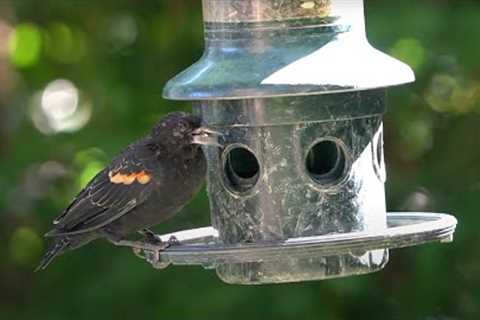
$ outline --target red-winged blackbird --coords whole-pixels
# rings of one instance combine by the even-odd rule
[[[127,235],[160,223],[178,212],[198,191],[204,183],[206,172],[206,162],[200,144],[218,144],[214,132],[201,127],[201,120],[196,116],[181,112],[175,112],[168,115],[159,122],[147,136],[133,143],[114,159],[110,165],[97,174],[77,196],[60,217],[54,221],[55,228],[45,235],[54,239],[36,270],[45,269],[54,258],[68,250],[75,249],[99,238],[105,238],[115,243],[124,239]]]

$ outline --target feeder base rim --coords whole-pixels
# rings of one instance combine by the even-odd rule
[[[168,241],[172,236],[179,240],[180,244],[164,249],[164,245],[157,246],[137,241],[129,241],[123,245],[134,248],[135,253],[148,261],[156,268],[164,268],[169,265],[201,265],[208,269],[223,264],[269,261],[276,261],[283,257],[296,258],[308,258],[349,254],[358,256],[372,250],[383,249],[393,249],[414,246],[434,242],[446,243],[453,241],[453,237],[457,223],[456,217],[448,214],[432,213],[397,212],[399,213],[387,213],[387,228],[381,231],[371,232],[356,232],[306,237],[291,238],[283,241],[233,245],[224,245],[219,242],[217,229],[210,227],[196,228],[158,236],[163,241]]]

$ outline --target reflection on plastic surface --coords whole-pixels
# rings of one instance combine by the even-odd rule
[[[331,86],[361,90],[368,88],[377,88],[398,85],[400,78],[402,83],[415,81],[415,77],[411,69],[405,64],[375,49],[365,42],[357,40],[349,35],[339,37],[334,41],[330,42],[317,51],[286,66],[269,76],[260,83],[264,85],[304,85],[327,84]],[[342,61],[341,65],[331,63],[337,60]],[[311,66],[315,66],[314,71]]]

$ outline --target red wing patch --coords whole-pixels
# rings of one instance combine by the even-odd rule
[[[141,184],[144,185],[150,182],[152,178],[152,176],[146,172],[142,171],[137,173],[123,174],[124,173],[110,171],[108,175],[109,175],[109,181],[115,184],[119,184],[130,185],[136,181]]]

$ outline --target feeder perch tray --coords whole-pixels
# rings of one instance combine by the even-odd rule
[[[218,232],[212,227],[208,227],[186,230],[158,236],[163,241],[168,241],[172,236],[179,240],[179,244],[171,246],[166,249],[162,246],[132,241],[127,245],[134,248],[135,253],[142,255],[153,267],[162,269],[172,265],[200,265],[207,269],[217,268],[225,264],[265,262],[274,262],[287,259],[303,259],[324,260],[323,264],[328,263],[328,257],[348,254],[359,257],[368,251],[380,249],[392,249],[408,247],[435,242],[447,243],[452,241],[457,222],[453,216],[439,213],[415,213],[387,213],[387,228],[382,232],[373,233],[357,232],[297,238],[293,238],[278,242],[236,245],[223,245],[218,238]],[[333,276],[342,276],[342,266],[332,265],[329,269],[329,279]]]

